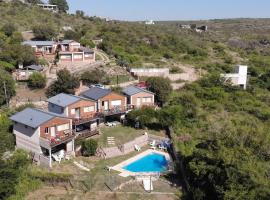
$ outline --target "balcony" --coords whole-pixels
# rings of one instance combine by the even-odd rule
[[[100,113],[96,113],[82,118],[79,118],[73,119],[73,125],[77,125],[75,126],[91,122],[96,120],[100,118],[101,116],[101,114]]]
[[[93,130],[85,130],[78,132],[76,132],[76,138],[79,139],[83,139],[94,136],[95,135],[99,134],[99,129],[95,129]]]
[[[104,117],[108,116],[121,114],[125,114],[127,111],[132,110],[132,107],[130,106],[126,106],[124,107],[116,107],[112,109],[110,109],[106,111],[102,111],[100,112],[104,115],[102,116],[106,116]]]
[[[66,143],[70,141],[75,137],[75,133],[72,131],[68,131],[70,130],[63,132],[64,133],[60,136],[61,135],[56,135],[56,137],[46,138],[44,138],[40,137],[40,146],[41,146],[47,149],[50,149],[64,143]]]

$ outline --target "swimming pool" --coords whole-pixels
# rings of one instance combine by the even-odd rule
[[[168,162],[165,156],[161,154],[157,153],[150,153],[139,159],[123,167],[123,169],[132,172],[155,172],[161,172],[166,171],[168,166]]]

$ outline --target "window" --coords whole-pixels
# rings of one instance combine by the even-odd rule
[[[144,97],[143,99],[142,97],[142,102],[145,103],[151,103],[152,102],[152,98],[150,97]]]
[[[69,124],[65,124],[57,126],[57,131],[62,131],[70,129],[69,128]]]
[[[28,126],[27,125],[24,126],[27,130]]]
[[[90,106],[88,107],[84,107],[84,111],[85,113],[90,112],[94,112],[94,106]]]
[[[49,128],[47,126],[45,129],[45,133],[48,134],[49,132]]]
[[[76,113],[76,110],[75,109],[71,109],[71,113],[72,115]]]
[[[105,103],[103,102],[105,101],[102,101],[102,105],[103,107]]]
[[[121,100],[114,100],[116,101],[111,101],[111,105],[114,106],[121,106]]]

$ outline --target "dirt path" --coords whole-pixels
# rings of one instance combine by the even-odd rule
[[[177,74],[171,74],[167,77],[173,82],[172,85],[173,89],[179,89],[185,86],[186,83],[191,83],[198,80],[200,77],[200,72],[197,71],[194,66],[190,65],[178,64],[174,66],[181,68],[180,69],[184,72]],[[176,82],[181,81],[179,80],[184,81],[179,83]]]

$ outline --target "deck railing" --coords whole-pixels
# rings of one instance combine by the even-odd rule
[[[48,138],[44,138],[40,137],[40,146],[45,147],[43,148],[49,149],[56,146],[67,142],[71,140],[75,137],[75,133],[72,131],[66,131],[65,133],[64,131],[64,136],[59,136]]]
[[[94,129],[96,130],[85,130],[80,132],[76,132],[76,138],[78,139],[82,139],[86,138],[99,134],[99,129]]]

